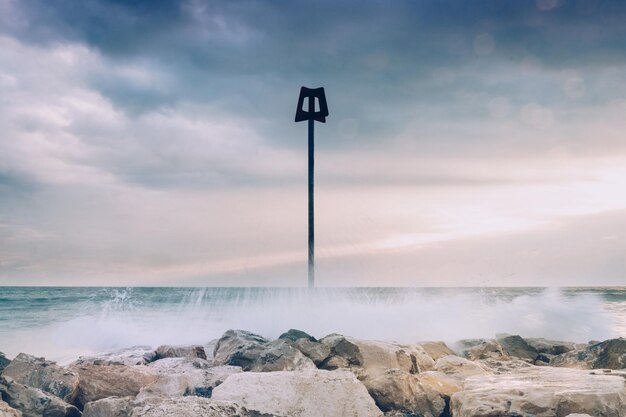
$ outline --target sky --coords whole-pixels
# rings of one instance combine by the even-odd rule
[[[307,223],[307,123],[293,123],[300,86],[325,87],[330,116],[316,127],[316,281],[320,286],[626,286],[626,2],[589,0],[485,1],[285,1],[0,0],[0,285],[297,286],[306,285]]]

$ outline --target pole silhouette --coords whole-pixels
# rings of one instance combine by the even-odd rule
[[[302,86],[301,88],[295,120],[297,122],[308,120],[308,287],[313,289],[315,280],[315,247],[314,242],[315,238],[314,225],[314,124],[316,120],[325,124],[325,118],[329,115],[326,101],[324,88],[310,89]],[[303,110],[305,97],[308,101],[308,111]],[[316,112],[316,100],[319,105],[319,110]]]

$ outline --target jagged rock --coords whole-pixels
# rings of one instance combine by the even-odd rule
[[[133,407],[135,406],[134,401],[134,397],[110,397],[90,402],[86,404],[83,412],[82,417],[130,417]]]
[[[424,417],[438,417],[443,413],[446,404],[444,398],[436,391],[432,389],[429,385],[423,386],[419,381],[416,375],[400,369],[378,369],[380,370],[370,372],[362,381],[378,407],[384,412],[394,411],[395,412],[400,412],[410,415],[418,415]]]
[[[550,362],[550,366],[585,369],[598,369],[602,368],[618,370],[617,369],[626,369],[626,339],[622,338],[617,338],[604,341],[587,346],[583,349],[577,349],[554,357]]]
[[[475,345],[464,350],[463,353],[465,357],[471,360],[490,359],[508,359],[509,357],[503,350],[500,344],[493,340],[486,340],[488,341],[483,341]]]
[[[71,367],[79,374],[79,384],[78,393],[74,402],[76,406],[82,409],[88,402],[94,401],[108,397],[117,397],[136,396],[142,388],[157,380],[158,376],[157,372],[146,366],[106,365],[90,365],[86,364]]]
[[[349,362],[344,358],[340,356],[330,356],[318,366],[321,367],[319,368],[330,371],[341,369],[349,368],[350,366]]]
[[[0,417],[22,417],[22,413],[15,409],[11,407],[5,402],[0,399]]]
[[[149,367],[155,370],[159,373],[158,379],[141,390],[137,397],[139,399],[164,396],[173,397],[187,395],[195,396],[210,397],[214,388],[220,384],[228,377],[232,374],[242,372],[241,367],[229,366],[223,366],[211,367],[208,361],[199,359],[169,358],[150,363]]]
[[[20,353],[3,371],[4,376],[10,377],[15,381],[33,388],[37,388],[62,399],[69,403],[72,403],[77,394],[79,379],[77,373],[65,368],[59,366],[54,362],[22,353]]]
[[[532,363],[537,359],[539,352],[529,344],[520,335],[498,335],[497,340],[502,349],[508,356],[520,359]]]
[[[592,375],[587,371],[532,366],[514,372],[495,375],[477,375],[469,377],[465,380],[463,390],[454,394],[451,399],[451,410],[454,417],[521,416],[532,415],[536,417],[564,417],[573,413],[580,413],[595,416],[623,416],[626,412],[626,389],[623,375]]]
[[[250,410],[284,416],[296,417],[379,417],[383,414],[377,407],[365,387],[351,372],[343,370],[332,371],[314,370],[306,370],[299,372],[281,372],[259,373],[247,372],[233,375],[213,391],[213,399],[234,402]]]
[[[450,355],[442,357],[438,360],[433,367],[433,370],[441,372],[457,380],[461,381],[470,376],[489,374],[493,372],[485,366],[454,355]]]
[[[187,358],[192,359],[197,358],[206,360],[207,358],[205,351],[203,346],[199,345],[160,345],[156,350],[156,359],[173,358]]]
[[[320,366],[329,356],[331,351],[329,346],[320,342],[312,341],[306,338],[300,338],[290,343],[292,346],[300,351],[307,357],[313,361],[316,366]]]
[[[213,359],[213,353],[215,349],[215,347],[219,339],[213,339],[205,344],[204,346],[204,350],[206,355],[206,359],[212,361]]]
[[[226,365],[241,366],[244,371],[269,372],[287,370],[315,369],[315,364],[298,350],[289,345],[286,341],[281,339],[271,342],[257,335],[248,332],[228,330],[216,345],[214,353],[214,365]]]
[[[416,375],[416,377],[419,382],[424,388],[428,388],[438,393],[443,398],[448,401],[452,395],[462,389],[462,384],[457,380],[441,372],[435,371],[427,371]]]
[[[577,345],[571,342],[556,341],[550,340],[543,338],[526,338],[527,343],[535,349],[539,354],[543,354],[550,355],[554,356],[569,352],[575,349]]]
[[[206,398],[196,397],[179,397],[175,398],[153,399],[135,407],[132,412],[132,417],[282,417],[269,414],[254,412],[250,412],[239,405],[230,402],[214,401]]]
[[[130,348],[117,349],[98,353],[94,355],[86,356],[82,356],[70,365],[126,365],[130,366],[135,365],[145,365],[157,359],[155,350],[148,346],[135,346]]]
[[[56,396],[46,393],[39,389],[26,386],[15,381],[10,377],[3,377],[0,377],[0,392],[2,400],[21,413],[23,417],[80,417],[81,413],[76,407],[65,402]]]
[[[4,353],[0,352],[0,374],[3,370],[3,369],[7,367],[11,361],[7,358],[5,357]]]
[[[358,347],[351,341],[343,335],[335,334],[330,334],[319,340],[330,348],[332,356],[338,356],[343,358],[347,361],[349,365],[361,366],[363,361],[362,355]]]
[[[440,341],[434,342],[422,342],[418,344],[431,358],[435,361],[439,359],[444,356],[451,355],[455,355],[455,352],[448,347],[444,342]]]
[[[289,340],[294,341],[301,339],[306,339],[312,342],[318,342],[315,338],[303,331],[298,330],[294,329],[291,329],[286,332],[280,335],[278,339],[285,339]]]

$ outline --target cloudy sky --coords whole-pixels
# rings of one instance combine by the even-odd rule
[[[207,1],[0,0],[0,285],[304,285],[306,281],[306,124],[293,122],[299,88],[325,86],[330,112],[327,123],[316,126],[316,200],[317,278],[320,285],[409,286],[556,285],[625,285],[626,275],[626,3],[618,1],[569,0],[508,1]]]

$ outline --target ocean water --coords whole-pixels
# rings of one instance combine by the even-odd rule
[[[452,344],[459,339],[492,337],[499,332],[580,342],[626,336],[626,287],[598,288],[319,288],[312,290],[300,288],[182,288],[0,287],[0,350],[10,357],[25,352],[66,363],[81,355],[112,349],[141,345],[206,343],[231,328],[246,329],[273,339],[290,328],[305,330],[316,337],[337,333],[368,339],[408,342],[442,340]]]

